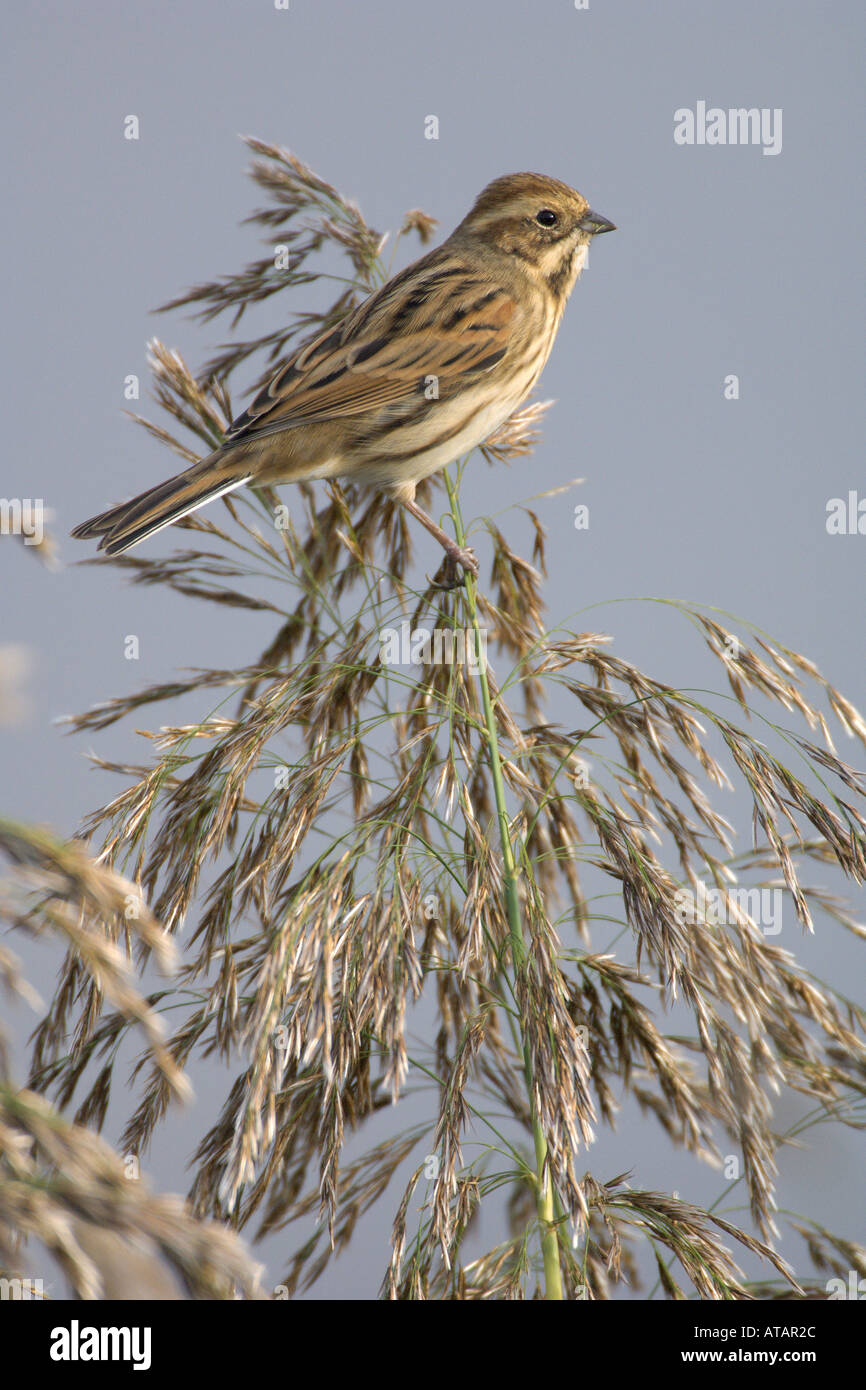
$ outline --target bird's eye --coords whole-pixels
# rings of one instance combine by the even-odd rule
[[[547,227],[551,227],[557,224],[558,220],[557,213],[551,209],[541,209],[536,216],[536,221],[541,225]]]

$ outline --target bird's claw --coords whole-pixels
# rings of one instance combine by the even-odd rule
[[[456,546],[446,552],[442,564],[433,579],[429,581],[433,587],[449,590],[464,586],[464,573],[469,573],[476,579],[479,571],[478,562],[473,549]]]

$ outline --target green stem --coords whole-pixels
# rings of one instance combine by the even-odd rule
[[[503,863],[503,880],[515,979],[525,967],[527,953],[518,897],[516,863],[510,836],[505,792],[495,716],[484,662],[480,658],[482,647],[478,620],[475,579],[467,573],[465,577],[466,604],[473,628],[483,709]],[[547,1143],[536,1112],[531,1057],[521,1021],[520,1039],[534,1143],[536,1164],[535,1179],[536,1207],[541,1234],[546,1300],[563,1300],[563,1294],[557,1232],[554,1223],[554,1195],[547,1159]],[[446,469],[444,474],[458,545],[465,546],[465,532],[456,489]]]

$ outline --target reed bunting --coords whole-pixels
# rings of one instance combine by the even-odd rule
[[[484,441],[525,400],[546,364],[568,297],[584,265],[592,237],[615,228],[567,184],[530,172],[494,179],[445,243],[398,274],[339,323],[293,354],[230,427],[221,446],[187,470],[80,525],[71,534],[78,538],[101,537],[99,549],[117,555],[214,499],[248,483],[267,484],[335,477],[372,487],[399,501],[441,544],[446,553],[445,584],[458,583],[458,568],[478,574],[474,552],[458,546],[414,501],[417,483]]]

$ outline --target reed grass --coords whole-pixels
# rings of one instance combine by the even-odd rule
[[[253,1238],[283,1234],[282,1290],[311,1288],[337,1253],[359,1246],[362,1217],[383,1202],[394,1209],[392,1257],[381,1286],[388,1299],[617,1298],[637,1290],[647,1252],[658,1274],[653,1296],[707,1298],[808,1297],[821,1287],[820,1273],[862,1267],[863,1250],[803,1215],[782,1224],[803,1236],[804,1269],[779,1258],[775,1191],[780,1150],[798,1137],[775,1129],[776,1096],[794,1091],[811,1103],[808,1123],[862,1126],[866,1055],[863,1007],[797,962],[795,929],[864,933],[848,906],[809,876],[838,870],[859,885],[866,870],[862,776],[837,755],[831,728],[866,743],[863,717],[808,659],[751,626],[692,603],[665,601],[723,670],[727,691],[680,690],[611,652],[609,635],[544,620],[545,528],[530,507],[534,554],[525,560],[489,517],[490,579],[451,593],[416,579],[405,515],[389,502],[331,484],[244,493],[183,521],[185,549],[89,561],[197,601],[260,614],[269,635],[257,660],[185,673],[103,702],[69,721],[70,732],[92,733],[194,696],[198,717],[139,731],[148,751],[133,762],[93,761],[122,786],[83,826],[95,875],[123,875],[143,908],[133,927],[109,891],[55,892],[15,922],[48,920],[69,942],[61,980],[35,1034],[29,1090],[93,1132],[105,1123],[118,1044],[137,1027],[147,1046],[132,1075],[138,1099],[118,1140],[121,1151],[144,1154],[194,1058],[218,1056],[227,1071],[223,1108],[196,1148],[189,1199],[197,1216]],[[173,300],[210,322],[285,292],[291,304],[324,275],[320,254],[346,258],[337,299],[321,313],[291,311],[280,330],[224,344],[198,374],[157,339],[150,350],[159,422],[141,421],[155,439],[189,461],[218,442],[233,415],[229,379],[256,362],[264,379],[278,356],[340,317],[385,276],[384,241],[350,202],[288,152],[252,139],[252,176],[268,202],[249,221],[291,251],[291,269],[276,272],[273,253]],[[593,1137],[627,1099],[698,1163],[737,1154],[748,1203],[741,1222],[638,1184],[639,1148],[631,1172],[605,1178],[591,1171]],[[406,668],[383,660],[382,632],[406,624],[486,636],[488,663],[420,661]],[[548,401],[520,410],[482,451],[496,467],[532,452]],[[183,947],[168,988],[144,997],[123,972],[141,970],[183,930]],[[734,785],[750,799],[753,841],[745,851],[715,801]],[[425,507],[438,494],[461,545],[460,466],[423,486]],[[786,948],[765,932],[755,906],[757,889],[784,895]],[[478,1254],[478,1212],[491,1209],[502,1239]],[[354,1136],[386,1114],[387,1134],[358,1158]],[[413,209],[399,235],[427,240],[434,220]],[[728,1241],[767,1270],[760,1280],[745,1277]],[[549,721],[548,702],[571,711],[571,729]],[[292,1251],[291,1229],[323,1218]],[[403,1122],[406,1091],[426,1118]],[[166,1040],[152,1026],[160,1017],[180,1019]]]

